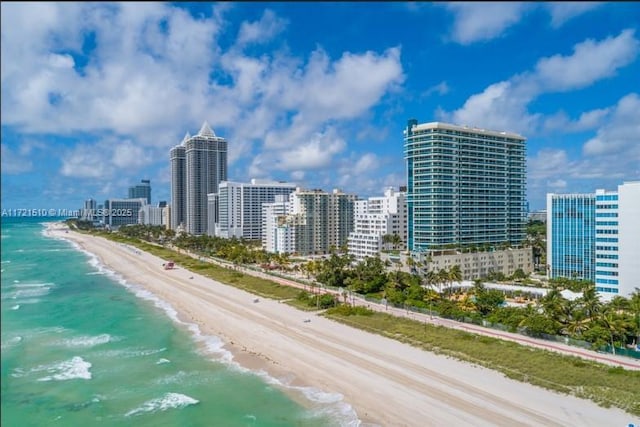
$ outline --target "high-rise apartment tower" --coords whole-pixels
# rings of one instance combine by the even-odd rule
[[[526,210],[526,184],[525,137],[512,133],[481,129],[436,122],[420,124],[412,118],[404,132],[404,150],[407,168],[408,249],[412,251],[425,251],[449,245],[468,246],[508,242],[515,245],[525,240]]]

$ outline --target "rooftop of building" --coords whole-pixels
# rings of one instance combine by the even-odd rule
[[[480,134],[525,140],[526,138],[516,133],[503,131],[491,130],[464,125],[459,125],[441,122],[429,122],[415,125],[412,128],[413,131],[418,131],[430,129],[442,129]]]

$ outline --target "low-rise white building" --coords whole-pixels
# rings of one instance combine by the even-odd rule
[[[355,201],[354,226],[354,231],[349,234],[348,241],[348,250],[357,260],[361,260],[368,256],[372,257],[377,256],[384,247],[383,236],[388,235],[398,235],[403,243],[395,249],[404,249],[406,246],[407,224],[406,192],[396,192],[390,187],[385,190],[384,196]]]

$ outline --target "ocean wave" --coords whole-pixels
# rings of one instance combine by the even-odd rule
[[[27,376],[33,373],[46,372],[52,374],[37,379],[37,381],[61,381],[75,379],[91,379],[92,376],[90,370],[92,363],[85,361],[81,356],[75,356],[71,359],[46,365],[42,365],[32,368],[28,371],[26,371],[22,368],[16,368],[11,376],[16,377],[20,377]]]
[[[301,392],[309,400],[319,406],[313,410],[324,416],[329,416],[338,425],[345,427],[359,427],[361,422],[352,406],[343,401],[343,395],[336,393],[327,393],[311,387],[302,387],[292,386],[277,379],[262,371],[252,371],[243,367],[233,359],[232,353],[224,348],[225,344],[223,340],[217,336],[203,335],[197,324],[180,320],[176,311],[170,304],[151,292],[139,285],[130,283],[120,275],[102,264],[97,256],[85,250],[74,242],[64,239],[71,243],[76,249],[86,254],[89,258],[88,263],[98,271],[108,276],[131,291],[138,297],[149,301],[165,312],[168,317],[178,324],[186,326],[195,341],[203,346],[207,355],[213,356],[213,360],[224,363],[228,368],[244,373],[257,374],[269,383]],[[152,354],[141,351],[125,351],[118,351],[118,356],[125,357],[142,356]],[[129,412],[127,416],[144,412],[141,407]],[[146,405],[158,399],[144,403]]]
[[[43,296],[47,294],[51,288],[46,286],[41,287],[34,287],[23,289],[19,289],[11,292],[7,292],[2,295],[0,299],[8,299],[31,298]]]
[[[13,285],[14,287],[19,288],[34,288],[47,287],[51,287],[55,285],[53,282],[42,282],[38,283],[21,283]]]
[[[169,363],[172,362],[168,359],[164,358],[160,358],[156,363],[157,365]]]
[[[24,339],[20,336],[14,336],[12,337],[2,341],[0,345],[2,350],[6,350],[5,349],[14,347],[21,343]]]
[[[143,357],[152,355],[160,353],[165,351],[168,349],[165,347],[158,349],[132,349],[128,348],[116,350],[111,350],[98,353],[101,356],[116,358],[124,358]]]
[[[13,262],[10,260],[2,260],[1,262],[0,260],[0,264],[7,264]]]
[[[13,306],[12,305],[11,310],[18,310],[20,308],[20,304],[17,304]]]
[[[69,347],[91,347],[119,340],[113,337],[109,334],[102,334],[94,336],[82,336],[66,339],[58,342],[60,344]]]
[[[178,393],[170,392],[159,398],[152,399],[142,404],[141,406],[130,411],[125,414],[126,417],[138,415],[144,413],[163,411],[170,409],[178,409],[199,403],[199,401],[189,396]]]
[[[301,393],[304,397],[312,403],[312,407],[309,411],[309,417],[314,418],[319,417],[331,419],[336,425],[343,427],[357,427],[362,424],[354,408],[343,400],[343,394],[326,392],[314,387],[296,386],[291,385],[292,377],[278,379],[261,370],[255,373],[268,383],[279,387],[297,391]]]

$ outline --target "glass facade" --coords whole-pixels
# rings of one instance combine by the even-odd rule
[[[548,195],[547,208],[550,220],[547,224],[550,253],[548,259],[551,278],[562,277],[595,281],[595,270],[596,234],[595,230],[596,206],[595,194],[574,194],[560,195],[552,194]]]
[[[408,249],[415,251],[422,251],[452,244],[459,245],[497,244],[505,242],[519,245],[525,238],[526,206],[525,194],[526,188],[525,139],[519,135],[440,123],[418,124],[416,120],[409,120],[404,139],[405,156],[407,167]]]

